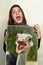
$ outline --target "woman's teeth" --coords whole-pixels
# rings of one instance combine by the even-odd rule
[[[16,17],[18,21],[19,20],[22,18],[19,16]]]

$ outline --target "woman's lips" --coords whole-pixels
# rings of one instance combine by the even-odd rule
[[[22,17],[18,16],[16,18],[18,21],[22,19],[20,18]]]
[[[20,41],[18,42],[19,46],[18,44],[18,50],[20,50],[25,49],[23,48],[27,45],[24,41]]]

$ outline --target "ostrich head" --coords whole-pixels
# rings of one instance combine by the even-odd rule
[[[18,53],[27,52],[29,48],[30,49],[33,45],[32,38],[32,35],[23,33],[24,34],[18,33],[16,37],[17,39],[15,43],[16,43],[16,52]]]

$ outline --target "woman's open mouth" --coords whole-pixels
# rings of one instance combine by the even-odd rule
[[[18,21],[22,19],[20,18],[22,17],[18,16],[16,18]]]
[[[20,51],[24,49],[25,48],[27,44],[26,45],[25,41],[17,41],[18,45],[18,50],[20,50]]]

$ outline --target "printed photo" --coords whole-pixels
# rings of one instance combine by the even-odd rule
[[[27,61],[37,62],[37,51],[38,45],[37,47],[38,41],[38,40],[36,32],[34,31],[34,27],[32,27],[25,25],[12,25],[14,26],[11,25],[7,27],[8,35],[7,47],[7,51],[8,55],[7,53],[7,58],[8,64],[10,62],[9,59],[12,59],[12,57],[9,58],[9,56],[15,56],[13,58],[13,60],[16,61],[16,65],[25,65]],[[15,58],[16,58],[16,59],[15,60]]]

